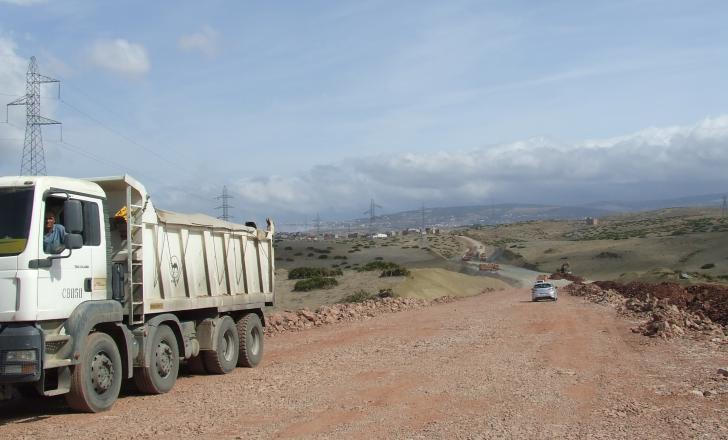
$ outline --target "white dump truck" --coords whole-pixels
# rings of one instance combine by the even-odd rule
[[[263,355],[264,307],[274,305],[273,224],[269,221],[265,231],[250,223],[239,225],[200,214],[187,215],[155,209],[144,187],[130,176],[90,179],[22,177],[0,177],[0,398],[7,399],[27,393],[49,396],[64,394],[71,408],[92,413],[107,410],[116,402],[123,380],[131,380],[141,392],[156,394],[168,392],[174,385],[182,361],[195,373],[226,374],[238,366],[255,367]]]

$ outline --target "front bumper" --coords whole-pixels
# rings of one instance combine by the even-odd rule
[[[556,292],[552,292],[548,293],[544,292],[545,293],[532,293],[532,300],[547,299],[555,299],[558,297],[557,296]]]
[[[19,383],[36,382],[40,380],[42,372],[43,340],[43,336],[41,330],[32,325],[24,324],[14,325],[0,325],[0,383],[6,384],[13,383]],[[35,351],[34,360],[16,360],[12,359],[8,360],[8,353],[12,351],[19,351],[21,350],[31,350]]]

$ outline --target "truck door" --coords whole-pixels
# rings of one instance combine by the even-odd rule
[[[38,319],[66,318],[82,302],[93,299],[102,299],[94,294],[94,289],[105,288],[105,263],[104,263],[100,222],[100,200],[75,195],[70,198],[82,201],[84,221],[83,248],[71,250],[65,249],[58,253],[57,249],[52,249],[42,241],[38,244],[40,257],[58,256],[67,258],[53,258],[49,268],[40,269],[38,283]],[[48,196],[45,201],[43,221],[43,235],[48,231],[49,213],[55,213],[55,223],[64,225],[63,204],[67,197]],[[98,277],[94,281],[94,261],[101,262],[104,273],[103,284]]]

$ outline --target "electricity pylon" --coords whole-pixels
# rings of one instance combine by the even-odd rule
[[[47,83],[58,83],[58,94],[60,99],[60,81],[37,73],[36,57],[31,57],[26,77],[26,95],[10,103],[5,106],[18,105],[26,105],[26,121],[25,136],[20,175],[46,175],[46,171],[41,126],[60,124],[60,122],[46,118],[40,115],[40,84]]]

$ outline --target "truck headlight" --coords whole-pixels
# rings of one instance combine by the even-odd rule
[[[36,362],[37,358],[36,350],[16,350],[12,351],[7,351],[5,361],[8,362]]]

